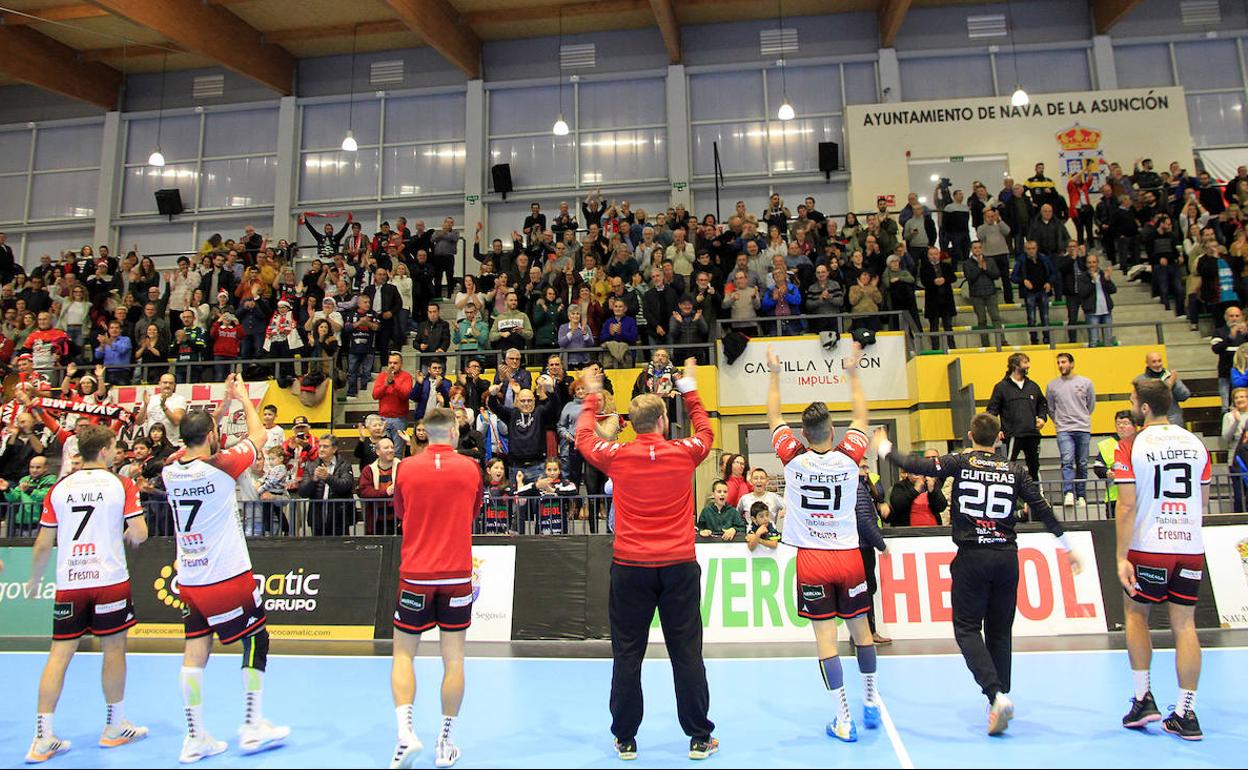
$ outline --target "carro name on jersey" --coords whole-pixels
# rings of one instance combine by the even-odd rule
[[[187,496],[190,497],[201,497],[211,495],[216,492],[214,483],[210,482],[203,486],[182,488],[180,487],[175,487],[170,490],[170,494],[179,497]]]

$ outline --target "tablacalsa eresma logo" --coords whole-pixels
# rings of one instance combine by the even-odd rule
[[[264,596],[264,608],[266,612],[314,612],[317,608],[322,574],[307,572],[301,567],[285,573],[253,574],[258,588]],[[180,596],[176,565],[164,565],[153,583],[153,588],[159,601],[172,609],[183,610],[185,606]]]

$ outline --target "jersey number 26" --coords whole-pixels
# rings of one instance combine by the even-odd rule
[[[977,517],[995,519],[1002,519],[1010,516],[1014,507],[1014,491],[1010,485],[1000,484],[987,484],[971,481],[960,481],[957,487],[959,507],[960,512]]]

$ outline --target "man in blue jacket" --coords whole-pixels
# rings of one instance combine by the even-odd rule
[[[1023,254],[1019,257],[1011,277],[1019,286],[1020,296],[1025,303],[1028,327],[1040,326],[1048,327],[1050,295],[1058,280],[1053,264],[1048,255],[1041,254],[1035,241],[1030,239],[1025,241]],[[1038,344],[1037,332],[1033,329],[1030,333],[1030,344]],[[1043,333],[1043,341],[1046,345],[1050,343],[1050,334],[1047,329]]]

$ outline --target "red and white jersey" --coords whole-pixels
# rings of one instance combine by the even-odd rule
[[[250,439],[245,439],[207,459],[177,460],[164,468],[162,474],[175,525],[178,561],[179,584],[197,586],[210,585],[250,572],[252,566],[243,533],[236,494],[238,478],[255,463],[256,450]]]
[[[773,433],[772,442],[774,450],[784,465],[786,518],[782,539],[784,544],[804,549],[829,550],[849,550],[859,548],[856,509],[860,460],[865,456],[870,441],[862,431],[850,429],[840,443],[830,452],[810,451],[801,443],[788,426],[782,426]]]
[[[1200,554],[1204,552],[1202,536],[1203,508],[1202,485],[1210,484],[1212,465],[1209,453],[1202,441],[1184,428],[1173,425],[1153,425],[1144,429],[1133,438],[1119,443],[1115,456],[1114,473],[1116,483],[1135,485],[1136,517],[1130,549],[1143,552],[1169,554]]]
[[[143,515],[137,488],[131,479],[120,477],[105,469],[85,469],[69,475],[54,484],[45,497],[40,525],[57,529],[57,566],[56,587],[60,591],[103,587],[125,582],[129,579],[123,540],[125,520]]]

